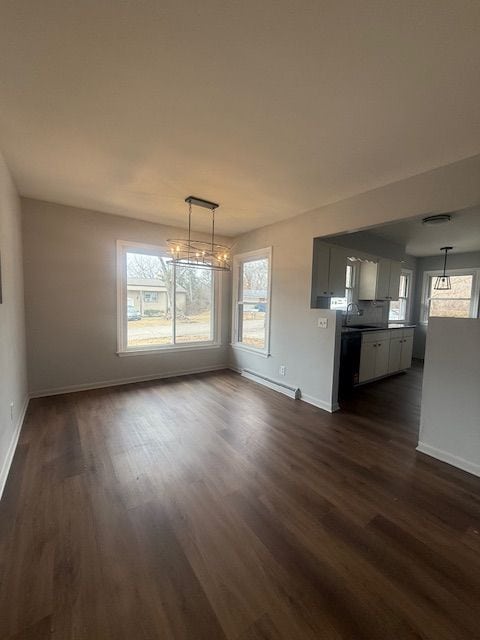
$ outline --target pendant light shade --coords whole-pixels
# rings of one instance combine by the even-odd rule
[[[450,276],[446,274],[447,257],[448,251],[454,248],[450,246],[448,247],[442,247],[440,250],[445,252],[444,259],[443,272],[441,276],[437,276],[434,286],[434,290],[451,290],[451,281]]]

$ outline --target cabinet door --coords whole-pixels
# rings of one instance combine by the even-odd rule
[[[413,336],[409,336],[411,337],[404,338],[402,342],[401,356],[400,365],[401,370],[407,369],[411,367],[412,356],[413,346]]]
[[[390,260],[380,259],[377,265],[377,274],[376,283],[375,300],[384,300],[388,299],[389,294],[390,280],[390,268],[391,262]]]
[[[359,286],[358,291],[358,296],[359,300],[374,300],[375,298],[377,281],[377,272],[378,264],[371,262],[367,262],[363,263],[360,263]]]
[[[399,371],[401,368],[401,355],[403,343],[403,339],[399,337],[392,337],[390,341],[389,353],[388,368],[388,373],[393,373]]]
[[[328,295],[336,297],[344,297],[346,288],[346,271],[348,251],[340,247],[331,247],[330,251],[329,272]]]
[[[399,292],[401,269],[401,263],[396,261],[391,261],[390,266],[390,277],[388,295],[388,299],[397,301],[399,298]]]
[[[378,377],[386,375],[388,371],[389,351],[389,346],[390,340],[383,340],[376,343],[375,372],[375,377]]]
[[[313,266],[312,273],[312,306],[316,306],[316,298],[319,296],[328,296],[329,273],[330,249],[328,245],[316,240],[314,243]]]
[[[361,352],[360,363],[359,378],[359,382],[364,382],[375,377],[375,364],[377,348],[377,343],[370,343],[362,343]]]

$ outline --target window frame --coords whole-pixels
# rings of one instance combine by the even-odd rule
[[[477,318],[479,314],[479,310],[480,268],[463,269],[447,269],[447,274],[452,276],[461,275],[472,275],[472,290],[470,302],[469,318]],[[428,325],[429,315],[429,288],[430,278],[440,276],[444,272],[440,269],[433,270],[425,271],[423,275],[422,291],[420,317],[420,323],[423,325]],[[441,317],[450,317],[448,316],[438,316]]]
[[[407,296],[402,298],[399,294],[399,300],[402,299],[406,300],[405,311],[405,317],[401,319],[390,319],[390,301],[389,308],[389,322],[405,323],[410,322],[411,318],[412,303],[414,290],[413,281],[414,283],[414,270],[406,268],[401,268],[400,276],[407,276]]]
[[[170,257],[166,245],[156,245],[131,241],[117,240],[116,254],[117,258],[117,355],[122,356],[197,350],[202,349],[215,349],[221,346],[220,336],[221,318],[221,301],[220,297],[222,272],[213,271],[212,276],[213,280],[212,303],[213,307],[212,318],[212,339],[207,341],[158,345],[128,346],[128,327],[127,310],[128,306],[127,287],[127,268],[126,253],[132,252],[161,257]],[[174,340],[174,331],[171,336]],[[175,304],[175,292],[173,306]]]
[[[260,249],[237,254],[233,258],[233,268],[232,273],[233,277],[232,296],[232,337],[231,346],[233,348],[245,351],[265,357],[270,357],[270,335],[271,313],[272,287],[272,246]],[[243,343],[238,340],[239,331],[238,312],[238,308],[241,303],[238,298],[240,286],[240,279],[241,269],[244,263],[254,261],[261,259],[268,259],[268,265],[267,310],[265,324],[265,347],[261,349]]]

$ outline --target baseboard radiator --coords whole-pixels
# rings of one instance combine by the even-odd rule
[[[300,389],[269,378],[248,369],[242,369],[241,375],[251,380],[283,394],[293,399],[300,399],[301,395]]]

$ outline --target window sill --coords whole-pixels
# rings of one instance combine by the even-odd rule
[[[266,358],[270,357],[271,354],[269,352],[255,349],[256,348],[251,348],[242,344],[236,343],[231,343],[231,347],[234,349],[257,355],[261,357]]]
[[[164,353],[184,352],[202,350],[218,349],[225,345],[214,343],[196,343],[198,344],[174,345],[170,345],[156,348],[152,347],[143,349],[131,349],[123,351],[117,351],[117,356],[122,357],[126,357],[142,355],[150,355]]]

